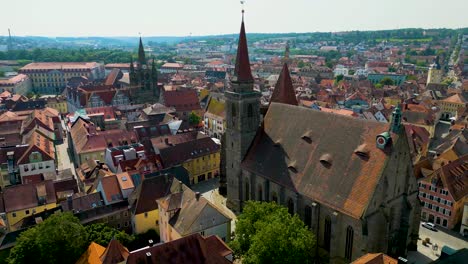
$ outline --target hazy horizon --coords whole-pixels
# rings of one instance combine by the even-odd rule
[[[143,0],[131,2],[120,0],[103,0],[99,1],[81,0],[77,6],[62,0],[44,0],[40,1],[22,0],[2,5],[12,12],[4,12],[0,18],[0,36],[7,36],[9,27],[13,36],[60,37],[138,37],[140,32],[143,37],[174,37],[228,35],[238,33],[241,16],[241,5],[238,0],[201,0],[197,1],[183,0],[159,1]],[[468,0],[448,0],[444,1],[428,0],[362,0],[358,1],[342,0],[247,0],[245,19],[247,33],[267,34],[363,31],[388,30],[410,28],[422,28],[426,29],[449,28],[454,29],[468,27],[468,18],[464,13],[468,8]]]

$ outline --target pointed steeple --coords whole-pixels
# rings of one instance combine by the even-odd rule
[[[142,67],[142,65],[146,65],[145,53],[143,45],[141,35],[140,37],[139,43],[138,56],[138,62]]]
[[[288,67],[286,63],[284,63],[283,67],[270,100],[270,103],[273,102],[294,105],[298,106],[298,103],[295,92],[290,75]]]
[[[251,72],[248,52],[247,41],[245,30],[244,21],[244,10],[242,10],[242,20],[237,52],[236,63],[235,67],[234,76],[237,77],[236,82],[253,82],[254,80]]]

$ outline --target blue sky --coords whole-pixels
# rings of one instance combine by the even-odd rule
[[[11,28],[14,35],[65,36],[137,36],[140,31],[143,36],[173,36],[204,35],[237,33],[239,29],[241,4],[239,0],[82,0],[5,0],[0,6],[2,10],[0,18],[0,35],[7,35],[7,29]],[[468,0],[298,0],[246,0],[246,32],[268,33],[273,32],[302,32],[391,29],[412,27],[435,28],[447,27],[452,28],[468,27]]]

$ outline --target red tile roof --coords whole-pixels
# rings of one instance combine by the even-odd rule
[[[17,185],[5,188],[3,191],[3,197],[5,209],[6,212],[10,212],[32,208],[37,207],[41,202],[39,197],[46,197],[44,202],[48,204],[56,202],[56,196],[53,181],[51,180],[47,180],[39,183],[34,183]]]
[[[178,111],[192,111],[201,110],[201,108],[196,91],[187,89],[188,90],[165,91],[163,93],[164,100],[164,104],[168,107],[174,107]]]
[[[109,175],[111,176],[106,176],[101,179],[101,182],[104,194],[106,198],[109,203],[122,200],[122,195],[116,175]]]
[[[298,102],[296,97],[295,90],[292,83],[288,67],[286,63],[283,66],[283,67],[270,100],[270,103],[273,102],[294,105],[298,106]]]
[[[232,254],[232,251],[226,244],[212,236],[205,238],[198,233],[169,242],[156,245],[155,246],[131,252],[127,260],[126,264],[149,263],[159,264],[168,263],[180,263],[203,264],[225,264],[233,263],[225,257]]]

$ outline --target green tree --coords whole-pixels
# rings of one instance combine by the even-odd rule
[[[15,246],[11,251],[8,262],[12,264],[25,263],[74,263],[86,249],[88,245],[88,236],[85,229],[81,224],[78,218],[74,217],[71,213],[62,213],[60,214],[55,214],[51,216],[43,222],[30,229],[23,232],[19,237]]]
[[[305,64],[303,61],[299,61],[298,63],[298,67],[301,68],[302,68],[306,65]]]
[[[380,82],[380,84],[385,85],[394,85],[394,83],[393,79],[392,79],[389,77],[384,77]]]
[[[343,80],[344,76],[345,75],[340,74],[339,76],[338,74],[335,78],[335,83],[338,83]]]
[[[196,113],[192,111],[189,116],[189,123],[192,125],[198,125],[200,123],[201,119],[201,117],[196,114]]]
[[[106,247],[113,237],[114,238],[126,246],[130,244],[133,241],[134,237],[124,232],[108,226],[102,223],[97,223],[99,224],[94,224],[85,226],[86,233],[88,234],[88,239],[89,243],[94,242],[103,246]]]
[[[312,263],[313,254],[316,243],[315,236],[308,229],[303,222],[299,219],[298,215],[291,216],[288,212],[286,208],[275,203],[248,201],[245,206],[236,224],[235,237],[230,245],[234,251],[236,257],[241,258],[243,263]]]

